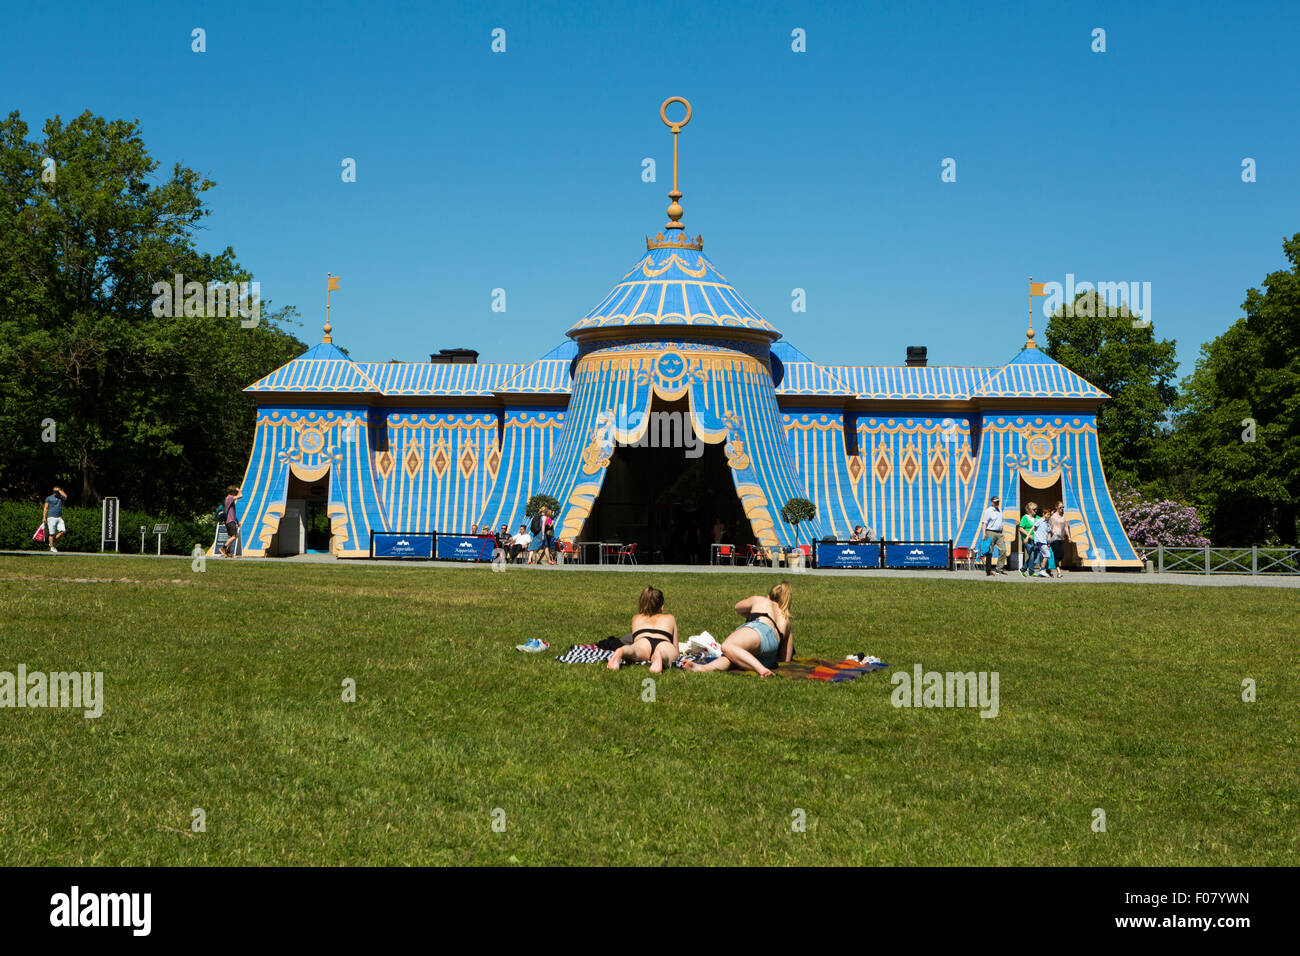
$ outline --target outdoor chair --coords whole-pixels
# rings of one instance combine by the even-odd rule
[[[719,545],[716,552],[715,558],[716,564],[721,564],[723,559],[727,559],[728,563],[734,565],[735,563],[733,549],[733,545]]]
[[[618,563],[623,565],[625,557],[633,564],[637,563],[636,555],[637,543],[630,543],[626,548],[618,551]]]

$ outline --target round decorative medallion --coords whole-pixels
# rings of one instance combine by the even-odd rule
[[[675,351],[666,351],[657,357],[655,369],[659,382],[662,387],[673,389],[679,387],[687,372],[687,363],[681,354]]]
[[[299,447],[304,454],[315,454],[320,452],[324,447],[325,442],[323,434],[318,427],[308,427],[303,430],[299,439]]]
[[[1029,456],[1036,460],[1042,460],[1050,457],[1052,449],[1052,443],[1045,437],[1041,435],[1036,435],[1030,439],[1027,445],[1027,451]]]

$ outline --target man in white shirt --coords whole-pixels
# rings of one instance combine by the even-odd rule
[[[1006,547],[1003,530],[1004,520],[999,496],[995,495],[990,498],[990,503],[981,516],[981,527],[984,537],[988,539],[988,550],[985,559],[985,574],[991,576],[994,572],[992,565],[993,548],[998,549],[997,573],[1006,575]]]
[[[526,526],[521,524],[518,533],[510,539],[511,545],[509,553],[509,559],[511,563],[515,562],[521,552],[525,550],[531,542],[532,537],[528,532]]]

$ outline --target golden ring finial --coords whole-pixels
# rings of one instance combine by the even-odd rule
[[[667,99],[661,104],[660,115],[663,122],[673,133],[673,187],[669,195],[672,204],[667,209],[669,221],[664,228],[668,230],[679,230],[684,228],[680,222],[683,211],[680,201],[682,195],[677,186],[678,166],[678,135],[683,127],[690,121],[692,114],[691,104],[683,97],[675,96]],[[674,103],[682,103],[686,109],[685,117],[678,122],[669,121],[666,112],[667,107]]]
[[[660,113],[662,122],[675,134],[680,132],[681,128],[688,124],[692,115],[692,107],[688,100],[682,97],[670,97],[662,103]],[[673,122],[668,119],[666,114],[666,110],[669,105],[674,103],[680,103],[684,105],[686,109],[686,113],[683,119],[678,122]]]

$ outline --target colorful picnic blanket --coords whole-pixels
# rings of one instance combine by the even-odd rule
[[[887,663],[877,662],[862,663],[852,659],[837,661],[808,658],[794,658],[790,662],[781,664],[773,670],[774,676],[796,679],[807,679],[828,682],[841,682],[855,679],[871,671],[888,667]],[[558,663],[594,663],[608,661],[614,651],[603,649],[594,644],[576,644],[555,658]],[[680,656],[671,666],[680,668],[682,660]],[[649,662],[637,662],[647,667]]]
[[[557,661],[563,663],[588,663],[605,662],[613,655],[613,651],[604,649],[594,644],[574,644],[568,650],[556,657]],[[678,668],[682,667],[680,657],[670,665]],[[650,666],[648,661],[634,662],[644,666]]]
[[[839,682],[853,680],[871,671],[888,667],[887,663],[879,662],[862,663],[852,659],[837,661],[797,657],[788,662],[779,664],[773,671],[774,676],[798,679],[808,679],[829,682]]]

